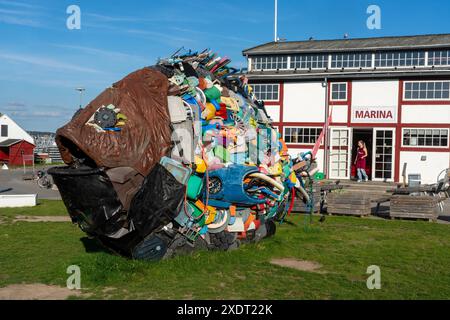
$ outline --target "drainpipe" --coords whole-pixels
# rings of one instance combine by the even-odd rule
[[[330,141],[330,137],[329,133],[330,131],[329,126],[326,125],[328,121],[329,115],[329,93],[328,78],[325,78],[323,83],[322,84],[322,85],[325,89],[325,124],[324,128],[326,128],[326,131],[324,133],[324,173],[327,180],[329,177],[329,168],[330,158],[329,160],[330,154],[329,149]]]

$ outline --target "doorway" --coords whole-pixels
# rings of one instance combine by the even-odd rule
[[[368,152],[368,156],[366,162],[366,172],[369,178],[369,181],[373,179],[372,175],[373,159],[373,129],[369,129],[365,128],[359,129],[353,129],[353,137],[352,141],[353,141],[351,157],[351,176],[353,179],[357,179],[357,172],[355,163],[354,163],[357,155],[358,143],[359,140],[365,141]]]
[[[373,149],[374,157],[374,167],[373,174],[374,180],[387,182],[388,181],[393,181],[394,175],[394,165],[395,157],[394,153],[395,143],[395,129],[383,128],[375,128],[374,131],[374,137],[376,137],[375,144]]]
[[[350,135],[351,129],[347,128],[330,128],[331,135],[330,144],[330,172],[329,177],[332,179],[350,179],[350,152],[351,146]]]

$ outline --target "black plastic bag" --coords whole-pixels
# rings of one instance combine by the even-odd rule
[[[173,175],[158,163],[145,179],[140,189],[132,200],[129,212],[129,217],[132,221],[135,228],[141,236],[146,236],[159,227],[167,225],[177,216],[184,198],[185,192],[185,186],[177,181]]]
[[[85,167],[80,168],[62,167],[53,167],[47,171],[52,176],[54,181],[57,186],[63,201],[74,223],[78,223],[82,230],[91,235],[104,235],[116,231],[122,227],[113,216],[116,218],[122,213],[122,205],[115,191],[111,182],[102,169]]]

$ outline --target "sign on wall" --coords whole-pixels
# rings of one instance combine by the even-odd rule
[[[377,106],[372,106],[368,107],[368,106],[361,107],[357,106],[352,106],[352,123],[397,123],[397,107],[393,106],[383,107]]]

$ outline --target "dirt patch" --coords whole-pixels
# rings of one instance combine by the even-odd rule
[[[40,284],[14,284],[6,287],[0,288],[0,300],[62,300],[66,299],[70,296],[78,296],[82,294],[78,291],[72,290],[62,287]]]
[[[13,222],[71,222],[71,218],[67,216],[21,216],[19,215],[14,218]]]
[[[322,267],[319,263],[312,261],[300,260],[289,258],[284,258],[282,259],[274,259],[270,260],[271,264],[278,265],[278,266],[290,268],[302,271],[318,273],[324,274],[326,272],[319,269]]]

